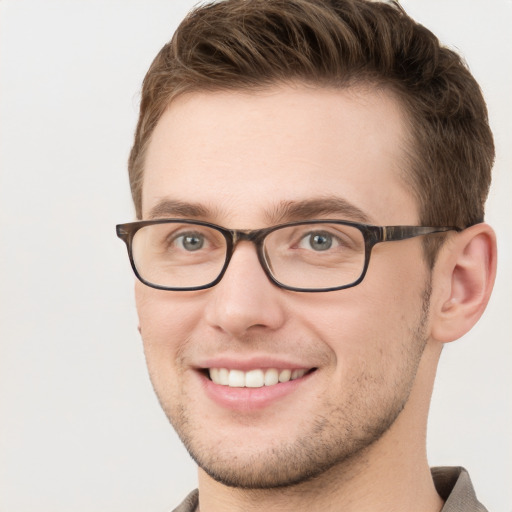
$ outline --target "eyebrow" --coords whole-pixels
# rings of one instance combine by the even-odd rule
[[[265,213],[266,222],[270,225],[275,225],[283,223],[329,216],[338,218],[342,220],[350,220],[365,223],[371,223],[370,217],[360,208],[343,198],[336,196],[329,196],[304,200],[282,201]],[[221,217],[220,210],[211,208],[202,204],[186,202],[169,198],[163,198],[148,212],[148,219],[181,217],[186,218],[206,220],[214,220]]]
[[[350,220],[365,223],[371,223],[370,217],[361,209],[352,203],[343,198],[336,196],[327,196],[329,197],[314,198],[306,200],[292,201],[282,201],[273,209],[267,215],[267,220],[272,224],[277,224],[299,220],[303,220],[312,219],[316,217],[334,216],[343,220]]]
[[[212,217],[214,212],[213,212],[207,207],[201,204],[185,202],[166,198],[159,201],[149,212],[148,219],[165,218],[177,216],[178,217],[203,218],[203,219]]]

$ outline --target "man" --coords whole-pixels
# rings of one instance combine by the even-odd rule
[[[282,511],[426,511],[485,510],[476,499],[467,473],[462,468],[428,468],[425,445],[426,423],[436,367],[443,345],[464,335],[480,317],[489,299],[496,271],[495,233],[482,220],[495,150],[480,89],[458,56],[440,45],[435,36],[409,18],[398,5],[352,0],[230,0],[201,7],[189,15],[154,61],[144,81],[139,121],[129,164],[131,189],[139,222],[118,225],[118,235],[126,241],[137,278],[136,297],[142,338],[152,383],[163,408],[199,468],[199,492],[191,493],[177,511],[277,510]]]

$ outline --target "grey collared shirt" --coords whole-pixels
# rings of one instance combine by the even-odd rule
[[[431,470],[435,486],[438,493],[445,502],[441,512],[487,512],[487,509],[477,500],[474,489],[467,471],[461,467],[433,467]]]

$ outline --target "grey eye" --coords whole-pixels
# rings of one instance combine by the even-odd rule
[[[333,244],[333,236],[328,233],[324,232],[315,232],[307,235],[302,239],[299,245],[302,248],[308,249],[312,249],[315,251],[323,251],[327,250],[331,248]]]
[[[175,243],[187,251],[196,251],[201,249],[204,245],[204,238],[202,235],[194,234],[185,234],[187,235],[182,235],[176,238]]]

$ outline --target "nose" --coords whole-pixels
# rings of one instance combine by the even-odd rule
[[[221,281],[210,290],[210,295],[205,312],[205,318],[209,325],[235,338],[241,338],[249,332],[269,330],[276,330],[283,325],[285,318],[285,313],[282,301],[284,292],[270,282],[260,264],[254,245],[249,242],[240,242],[234,252],[227,269]]]

